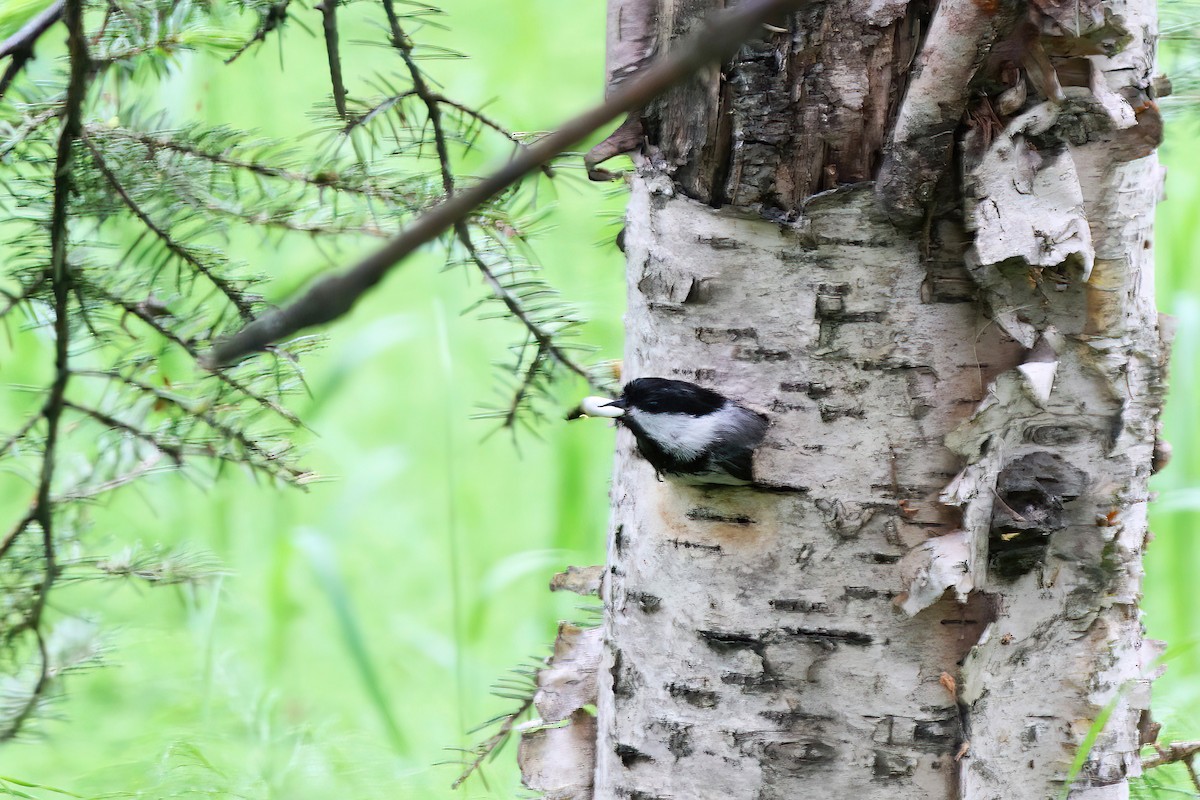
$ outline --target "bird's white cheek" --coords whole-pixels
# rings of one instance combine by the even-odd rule
[[[678,413],[647,413],[632,409],[628,409],[629,418],[637,423],[649,438],[653,439],[662,449],[680,460],[691,460],[702,454],[712,445],[721,427],[723,418],[720,412],[699,417]]]

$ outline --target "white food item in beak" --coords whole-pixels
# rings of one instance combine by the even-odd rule
[[[588,416],[612,418],[616,418],[622,416],[626,411],[618,406],[608,405],[614,402],[612,399],[598,396],[588,396],[583,399],[580,404],[580,409],[582,413]]]

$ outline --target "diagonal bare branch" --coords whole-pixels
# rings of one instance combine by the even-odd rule
[[[345,314],[396,265],[422,246],[466,219],[475,208],[537,169],[597,129],[621,115],[642,106],[709,63],[724,56],[752,34],[765,18],[806,5],[807,0],[751,0],[719,13],[669,55],[617,89],[607,101],[584,112],[529,147],[486,178],[443,201],[413,223],[405,231],[343,273],[320,279],[291,304],[266,314],[216,345],[206,357],[209,367],[233,363],[303,329],[329,322]]]

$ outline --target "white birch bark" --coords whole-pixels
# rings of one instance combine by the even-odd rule
[[[770,414],[772,425],[756,460],[757,488],[706,488],[658,482],[624,431],[618,437],[599,700],[595,798],[922,798],[1042,798],[1058,796],[1086,733],[1107,713],[1108,721],[1070,791],[1077,798],[1126,798],[1128,777],[1138,774],[1137,720],[1147,705],[1151,646],[1142,639],[1138,610],[1148,477],[1162,395],[1163,350],[1153,300],[1152,212],[1162,178],[1152,153],[1156,112],[1143,101],[1151,80],[1154,21],[1148,4],[1113,0],[1098,17],[1130,38],[1108,56],[1046,57],[1063,73],[1084,75],[1059,104],[1035,91],[1002,130],[963,143],[962,212],[942,209],[916,234],[895,228],[868,183],[844,186],[763,218],[764,211],[806,174],[811,185],[830,170],[771,168],[736,100],[721,100],[734,126],[729,169],[671,171],[685,147],[651,152],[634,183],[625,242],[628,259],[627,377],[672,376],[714,388]],[[843,49],[819,74],[823,85],[844,86],[872,62]],[[900,22],[893,8],[858,17],[851,39]],[[752,209],[714,204],[753,196]],[[1066,36],[1046,18],[1044,41]],[[794,30],[780,52],[809,35]]]

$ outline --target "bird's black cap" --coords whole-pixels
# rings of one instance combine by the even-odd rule
[[[689,382],[662,378],[639,378],[626,384],[619,400],[612,403],[622,408],[633,407],[649,413],[678,413],[701,416],[718,411],[727,401],[722,395]]]

